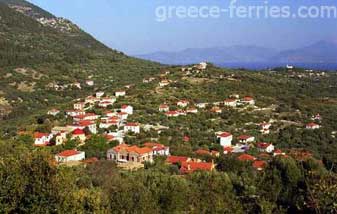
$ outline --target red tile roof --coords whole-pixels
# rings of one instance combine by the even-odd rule
[[[199,162],[182,162],[181,168],[180,171],[182,173],[191,173],[198,170],[207,171],[212,171],[214,169],[214,165],[213,163]]]
[[[83,130],[79,129],[75,129],[72,134],[75,135],[81,135],[85,134]]]
[[[243,161],[254,161],[256,158],[255,157],[248,154],[243,154],[239,156],[238,159],[238,160]]]
[[[260,142],[261,143],[257,143],[257,147],[263,149],[265,149],[271,145],[270,143],[266,143]]]
[[[199,150],[195,151],[195,154],[200,155],[211,155],[211,154],[208,150],[198,149]]]
[[[232,134],[227,132],[223,132],[217,136],[225,138],[227,137],[232,136]]]
[[[50,135],[47,133],[35,132],[34,135],[35,140],[36,139],[44,137],[48,137]]]
[[[240,140],[246,140],[252,137],[253,136],[244,135],[242,135],[237,138]]]
[[[166,162],[170,163],[171,164],[186,162],[189,158],[184,156],[168,156],[166,160]]]
[[[249,96],[247,96],[242,99],[245,101],[250,101],[254,100],[254,98]]]
[[[65,157],[67,157],[79,154],[81,152],[79,152],[75,150],[66,150],[58,154],[58,156]]]
[[[264,161],[254,161],[252,165],[253,167],[259,170],[261,170],[266,167],[267,163]]]
[[[138,123],[134,123],[130,122],[131,123],[127,123],[126,126],[128,126],[135,127],[140,125]]]
[[[140,155],[148,153],[152,153],[152,149],[150,148],[145,147],[141,148],[137,146],[132,146],[125,144],[121,144],[117,146],[112,149],[116,152],[125,151],[129,153],[132,152],[140,154]]]

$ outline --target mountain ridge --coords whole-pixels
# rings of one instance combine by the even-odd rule
[[[139,55],[135,55],[137,57],[162,63],[167,64],[190,64],[197,63],[201,61],[207,61],[215,64],[232,63],[270,62],[274,63],[278,62],[283,63],[333,63],[337,62],[337,42],[326,40],[322,40],[307,46],[290,50],[279,51],[263,47],[253,46],[233,46],[223,47],[201,48],[190,48],[175,52],[162,51]]]

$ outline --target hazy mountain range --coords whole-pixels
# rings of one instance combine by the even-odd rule
[[[162,63],[167,64],[190,64],[205,61],[211,62],[217,64],[230,63],[234,63],[238,62],[242,63],[263,62],[299,63],[337,63],[337,43],[333,41],[320,41],[311,45],[301,48],[283,51],[279,51],[267,48],[255,46],[233,46],[225,47],[203,48],[191,48],[176,52],[157,52],[141,55],[137,55],[137,57]]]

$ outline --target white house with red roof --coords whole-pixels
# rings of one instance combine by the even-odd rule
[[[133,107],[130,105],[122,105],[121,108],[121,112],[128,113],[126,114],[132,115],[133,113]]]
[[[273,153],[273,156],[275,156],[284,155],[282,156],[286,155],[283,151],[279,149],[275,149]]]
[[[86,140],[86,136],[83,130],[82,130],[78,128],[76,129],[72,132],[72,136],[71,138],[72,140],[77,139],[82,142],[84,142]]]
[[[98,105],[98,106],[102,108],[106,108],[113,105],[113,102],[107,101],[100,101]]]
[[[253,136],[246,135],[242,135],[238,137],[239,142],[242,143],[247,144],[245,143],[250,143],[255,141],[255,137]]]
[[[306,124],[306,129],[315,130],[315,129],[319,129],[321,126],[318,124],[311,122],[313,123],[310,123]]]
[[[121,120],[116,116],[112,116],[114,117],[105,117],[101,118],[99,126],[101,128],[108,128],[112,126],[117,126],[118,128],[121,124]]]
[[[121,144],[107,151],[107,159],[110,160],[121,163],[134,162],[134,163],[153,162],[153,156],[152,149],[150,148],[144,147],[132,146],[125,144]]]
[[[118,91],[116,91],[115,94],[116,97],[121,97],[126,96],[126,91],[122,90]]]
[[[180,115],[179,111],[169,111],[164,114],[168,117],[176,117],[180,116]]]
[[[236,107],[237,105],[237,100],[235,99],[226,99],[225,101],[224,99],[224,104],[223,102],[224,106],[231,107]]]
[[[177,102],[177,106],[184,108],[188,106],[189,105],[189,101],[187,100],[181,100]]]
[[[78,125],[80,129],[83,129],[88,128],[91,133],[96,134],[97,132],[97,126],[95,121],[87,120],[83,120],[76,123],[76,125]]]
[[[153,155],[158,156],[156,155],[163,156],[169,156],[170,154],[169,147],[165,146],[162,144],[150,142],[146,142],[148,143],[144,143],[144,147],[147,147],[152,149],[153,153]]]
[[[59,163],[64,163],[77,161],[81,161],[85,159],[85,152],[81,151],[73,150],[66,150],[56,155],[55,156],[56,161]]]
[[[85,113],[87,114],[75,116],[73,119],[74,119],[74,121],[89,120],[93,121],[99,119],[100,116],[94,113]]]
[[[255,105],[255,101],[253,97],[247,96],[245,96],[241,101],[241,103],[251,105]]]
[[[37,146],[44,146],[48,145],[53,137],[53,135],[49,133],[47,133],[35,132],[33,138],[34,136],[34,145]]]
[[[162,112],[168,112],[169,110],[169,106],[166,104],[161,104],[159,107],[159,111]]]
[[[258,148],[260,152],[264,152],[271,153],[273,152],[275,148],[273,144],[269,143],[259,142],[261,143],[257,143],[257,148]]]
[[[136,134],[140,133],[140,125],[137,123],[132,123],[131,122],[127,123],[124,127],[124,132],[129,132],[136,133]]]
[[[85,103],[83,102],[77,102],[79,103],[74,103],[73,108],[76,110],[84,110],[85,106]]]
[[[216,134],[217,138],[220,143],[221,146],[226,147],[230,147],[232,145],[233,135],[231,133],[225,132],[219,132],[217,133]]]

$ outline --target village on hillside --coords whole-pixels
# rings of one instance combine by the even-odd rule
[[[263,170],[268,164],[269,160],[276,156],[287,158],[289,154],[299,157],[311,157],[310,152],[302,150],[293,150],[283,151],[271,141],[261,141],[257,139],[268,139],[269,134],[278,130],[280,123],[271,117],[266,121],[251,121],[246,124],[254,130],[249,130],[245,128],[218,129],[211,131],[213,135],[209,137],[209,147],[196,147],[192,155],[182,155],[185,151],[179,151],[179,146],[172,150],[168,141],[161,142],[160,137],[150,139],[143,134],[154,131],[157,136],[176,128],[161,124],[159,120],[148,123],[142,122],[148,115],[131,104],[133,100],[128,95],[128,90],[138,87],[134,85],[128,85],[123,88],[112,93],[101,91],[97,91],[92,95],[75,100],[72,104],[72,109],[51,109],[46,113],[50,117],[64,116],[66,121],[63,125],[53,126],[49,132],[33,132],[34,146],[38,147],[55,146],[63,145],[70,141],[74,141],[78,144],[71,149],[65,150],[54,155],[57,163],[64,165],[80,164],[98,161],[100,157],[87,157],[85,152],[78,149],[85,145],[95,136],[103,137],[107,144],[113,142],[113,146],[105,151],[104,159],[114,162],[121,168],[130,170],[144,168],[145,163],[153,163],[157,157],[164,157],[167,164],[177,165],[181,174],[190,173],[196,171],[211,171],[216,169],[216,158],[225,155],[236,155],[237,161],[250,162],[252,167],[259,171]],[[272,107],[260,108],[254,94],[240,95],[233,92],[230,96],[211,102],[205,98],[203,102],[197,102],[187,97],[183,99],[177,99],[173,103],[170,98],[153,109],[147,110],[152,112],[150,119],[155,115],[168,121],[182,119],[188,117],[196,117],[200,114],[207,114],[215,118],[209,118],[211,123],[215,123],[218,115],[224,112],[232,113],[236,115],[244,115],[255,112],[273,111]],[[174,72],[164,71],[158,76],[154,76],[143,80],[143,85],[154,84],[153,93],[159,94],[179,81],[170,79],[170,75],[174,75]],[[183,67],[177,73],[184,74],[182,78],[195,77],[207,69],[207,63],[203,62],[192,67]],[[307,119],[311,121],[300,125],[298,122],[282,121],[286,124],[293,123],[303,129],[312,130],[320,129],[322,118],[318,113]],[[193,136],[184,133],[177,144],[193,142]],[[91,87],[95,84],[93,80],[87,80],[86,84]],[[144,118],[140,121],[136,118]]]

